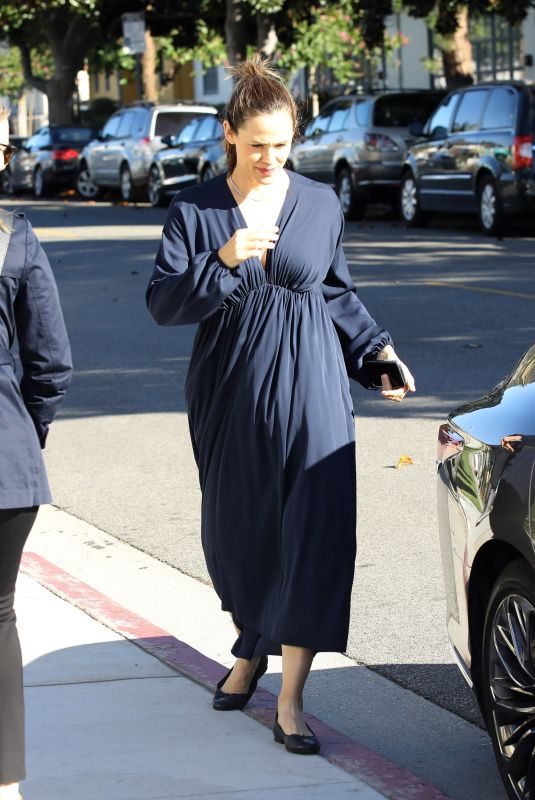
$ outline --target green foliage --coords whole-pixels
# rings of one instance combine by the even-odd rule
[[[222,33],[218,30],[209,27],[206,21],[200,19],[196,24],[196,42],[191,46],[176,44],[179,39],[179,31],[175,29],[171,30],[169,36],[158,38],[159,53],[164,57],[168,58],[176,64],[181,65],[194,60],[200,61],[203,66],[207,67],[220,65],[225,63],[227,58],[226,44]]]
[[[24,82],[20,53],[17,48],[2,47],[0,50],[0,95],[6,97],[12,102],[16,102],[21,95],[24,88]]]
[[[468,9],[469,15],[482,14],[496,14],[505,18],[509,24],[517,24],[525,18],[529,10],[534,4],[533,0],[467,0],[419,0],[403,0],[402,6],[410,15],[419,18],[427,18],[429,24],[436,33],[445,37],[450,37],[456,32],[458,15],[461,10]]]

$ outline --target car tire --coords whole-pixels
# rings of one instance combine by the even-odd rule
[[[496,758],[508,796],[513,800],[534,796],[535,784],[535,658],[535,586],[533,570],[525,561],[519,559],[509,564],[495,582],[487,608],[483,638],[481,684],[488,730],[491,738]]]
[[[505,231],[507,223],[497,185],[494,179],[490,175],[483,178],[479,184],[477,193],[478,213],[481,230],[487,235],[499,235]]]
[[[210,180],[214,178],[215,174],[213,169],[211,165],[206,165],[203,170],[201,176],[201,182],[205,182]]]
[[[101,192],[100,188],[95,184],[91,178],[89,170],[86,164],[81,164],[78,169],[76,176],[75,183],[77,192],[84,200],[95,200],[100,196]]]
[[[1,184],[3,193],[8,196],[13,196],[15,192],[13,181],[11,173],[9,169],[5,169],[1,174]]]
[[[39,167],[37,167],[34,172],[32,186],[33,190],[33,194],[39,199],[45,197],[49,191],[48,186],[46,182],[44,177],[43,170]]]
[[[402,177],[401,181],[399,207],[401,218],[405,226],[409,228],[416,227],[425,227],[430,223],[432,216],[429,212],[423,210],[420,205],[418,189],[416,181],[412,172],[406,172]]]
[[[159,171],[156,165],[154,163],[149,170],[148,189],[148,193],[149,201],[154,208],[161,207],[165,204],[164,196],[162,190],[162,183]]]
[[[133,202],[138,199],[138,191],[133,182],[130,170],[127,164],[123,164],[120,171],[120,192],[122,200],[126,202]]]
[[[342,168],[336,178],[336,191],[345,219],[355,221],[362,220],[366,209],[366,205],[362,199],[358,197],[354,189],[351,171],[347,168]]]

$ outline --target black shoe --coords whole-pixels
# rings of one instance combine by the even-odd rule
[[[278,743],[284,744],[286,749],[290,752],[297,754],[310,755],[319,753],[320,748],[320,742],[307,724],[310,735],[305,735],[293,734],[287,735],[283,730],[278,722],[278,715],[277,713],[273,726],[274,739]]]
[[[233,670],[230,670],[218,684],[213,698],[212,705],[215,710],[229,711],[232,710],[241,710],[249,702],[257,687],[258,680],[265,674],[268,664],[268,660],[267,656],[262,656],[259,661],[257,668],[252,679],[247,693],[227,693],[221,690],[221,687],[225,682]]]

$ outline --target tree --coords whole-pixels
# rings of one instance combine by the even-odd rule
[[[411,15],[417,18],[425,18],[428,24],[435,34],[435,41],[441,52],[444,72],[448,88],[453,88],[473,81],[472,50],[468,34],[468,19],[471,14],[494,14],[502,16],[509,24],[514,25],[525,19],[530,7],[535,5],[534,0],[472,0],[468,2],[460,0],[401,0],[401,5]]]

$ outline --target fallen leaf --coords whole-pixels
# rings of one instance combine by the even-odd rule
[[[412,465],[413,461],[411,457],[405,454],[400,457],[396,466],[396,469],[398,469],[405,465]]]

